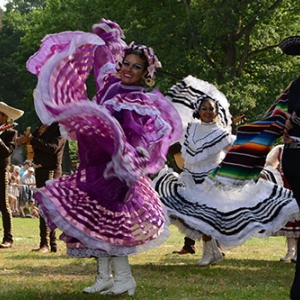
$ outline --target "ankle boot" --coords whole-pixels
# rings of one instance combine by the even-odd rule
[[[287,242],[287,252],[285,256],[281,258],[280,257],[280,261],[284,262],[288,262],[292,261],[295,257],[296,253],[296,240],[294,238],[288,237],[286,238]]]
[[[300,298],[300,283],[299,285],[300,279],[300,261],[298,262],[297,260],[295,271],[294,277],[291,289],[290,290],[290,299],[293,300],[299,300]],[[300,240],[298,238],[297,243],[297,249],[298,248]]]
[[[108,295],[106,294],[114,295],[118,295],[127,292],[129,296],[133,296],[135,292],[136,287],[136,283],[132,275],[130,267],[128,260],[128,256],[124,256],[122,257],[112,257],[113,264],[114,268],[115,277],[114,284],[110,289],[106,291],[103,291],[99,294],[104,295]]]
[[[195,254],[195,240],[193,240],[187,237],[185,237],[184,240],[184,245],[181,250],[176,250],[171,253],[175,254],[179,254],[181,255],[190,253],[191,254]]]
[[[298,247],[297,249],[298,243],[298,239],[295,239],[295,254],[293,258],[292,257],[291,262],[296,263],[297,263],[297,255]]]
[[[198,263],[201,266],[207,266],[214,263],[221,262],[223,258],[222,252],[220,250],[217,244],[215,239],[211,239],[211,240],[205,242],[204,240],[203,243],[203,255],[201,259]]]
[[[111,271],[110,261],[110,257],[101,257],[97,258],[97,277],[95,278],[95,282],[92,286],[88,287],[85,287],[83,290],[84,293],[93,293],[98,292],[109,289],[113,286],[113,279]]]

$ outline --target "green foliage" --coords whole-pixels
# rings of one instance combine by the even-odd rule
[[[78,162],[78,149],[77,142],[75,141],[69,141],[69,150],[70,158],[72,163]]]
[[[162,63],[163,68],[158,70],[156,82],[162,92],[166,92],[174,84],[190,74],[214,84],[227,96],[230,102],[232,115],[246,113],[248,121],[252,121],[263,115],[265,111],[278,95],[299,72],[296,67],[299,58],[283,55],[277,44],[285,37],[296,34],[300,27],[300,2],[296,0],[228,1],[212,0],[194,0],[134,1],[125,0],[119,1],[103,0],[99,2],[91,0],[37,0],[33,1],[10,0],[3,18],[3,27],[0,33],[0,79],[0,98],[26,110],[26,115],[20,119],[20,129],[23,130],[28,124],[37,122],[32,99],[32,93],[37,79],[26,70],[26,61],[39,47],[42,39],[45,35],[62,31],[79,30],[90,32],[92,25],[102,18],[110,19],[120,24],[125,34],[127,43],[133,40],[153,47]],[[91,98],[95,92],[92,88],[94,80],[88,79],[89,97]]]
[[[26,27],[24,23],[25,20],[21,14],[15,10],[9,13],[5,13],[2,21],[3,27],[0,33],[0,46],[1,50],[0,55],[0,95],[0,100],[23,110],[26,111],[27,109],[22,100],[23,100],[25,89],[24,91],[23,81],[17,76],[22,69],[25,69],[25,65],[23,60],[22,65],[19,63],[22,58],[22,53],[18,53],[18,46],[20,43],[21,38],[24,34]],[[24,116],[17,122],[21,122],[28,116]]]
[[[23,15],[25,15],[34,9],[42,9],[45,1],[43,0],[33,0],[29,1],[23,0],[8,0],[6,6],[6,10],[7,12],[16,11],[20,12]]]

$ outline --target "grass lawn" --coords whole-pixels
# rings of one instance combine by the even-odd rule
[[[294,274],[295,264],[278,262],[280,258],[286,254],[286,246],[284,237],[271,237],[267,239],[253,239],[248,241],[243,245],[229,251],[225,251],[226,257],[220,264],[207,267],[200,267],[196,264],[202,255],[202,243],[197,241],[197,253],[193,255],[188,254],[183,256],[172,254],[173,250],[180,249],[183,243],[183,237],[174,226],[170,226],[171,236],[163,245],[141,254],[130,256],[130,261],[133,274],[137,283],[136,294],[130,299],[185,300],[207,299],[218,300],[224,300],[228,299],[237,300],[247,299],[256,300],[276,299],[281,300],[289,299],[289,292]],[[59,249],[57,253],[41,253],[31,252],[32,248],[38,247],[39,243],[38,219],[14,218],[13,220],[15,241],[12,249],[0,249],[0,299],[72,299],[128,299],[129,295],[125,294],[115,297],[96,294],[83,294],[81,289],[93,283],[96,272],[96,264],[94,259],[82,259],[68,258],[65,253],[65,244],[59,240]],[[2,226],[2,219],[0,227],[1,240],[3,235]]]

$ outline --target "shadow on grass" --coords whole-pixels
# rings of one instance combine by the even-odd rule
[[[68,259],[72,260],[74,258],[70,258],[65,255],[66,254],[47,253],[41,254],[41,253],[29,251],[30,252],[25,252],[22,254],[10,255],[10,259],[17,260],[31,259],[43,260],[47,261],[50,260],[64,260]]]
[[[288,299],[289,288],[293,278],[295,264],[281,263],[277,261],[245,259],[236,259],[226,258],[219,264],[203,267],[197,265],[198,260],[192,256],[181,258],[170,255],[165,255],[157,263],[140,264],[135,262],[131,263],[132,272],[137,282],[137,290],[135,296],[131,299],[167,299],[178,300],[186,299],[190,300],[203,299]],[[51,255],[37,256],[34,266],[19,264],[0,273],[0,283],[5,282],[5,287],[1,292],[1,299],[100,299],[111,299],[111,296],[104,296],[97,294],[85,294],[81,292],[84,287],[93,283],[96,271],[96,264],[93,258],[86,263],[82,263],[80,259],[68,259],[64,256]],[[62,258],[65,265],[53,265],[53,260]],[[24,259],[20,254],[11,259]],[[128,298],[127,294],[116,297],[122,299]]]
[[[136,262],[131,263],[131,267],[134,271],[145,270],[156,272],[160,271],[169,272],[178,272],[178,277],[187,270],[193,273],[222,271],[231,270],[240,271],[246,273],[272,271],[276,274],[277,271],[283,272],[288,271],[294,271],[295,267],[295,263],[287,263],[271,260],[238,259],[230,258],[224,258],[222,262],[205,267],[202,267],[197,264],[199,259],[190,255],[189,258],[185,257],[181,259],[177,256],[165,255],[160,258],[159,261],[140,264]],[[69,275],[74,273],[87,274],[95,275],[96,267],[96,262],[94,258],[86,259],[74,258],[70,258],[63,255],[50,254],[42,255],[34,254],[30,255],[26,254],[22,255],[12,255],[9,259],[24,261],[24,259],[33,259],[34,265],[29,266],[25,264],[19,264],[16,266],[11,268],[11,271],[15,270],[17,273],[21,273],[31,271],[33,276],[36,274],[46,273],[50,271],[56,274]],[[58,265],[52,264],[51,261],[58,262],[56,261],[63,260],[63,265]],[[44,265],[44,262],[50,262],[50,263]]]

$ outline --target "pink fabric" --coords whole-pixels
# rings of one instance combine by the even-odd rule
[[[114,43],[113,49],[116,49],[120,32],[116,30],[117,35],[105,41],[95,34],[79,33],[70,33],[69,39],[66,33],[58,34],[53,38],[48,37],[45,41],[53,45],[42,44],[40,51],[28,60],[28,70],[38,75],[38,83],[35,93],[35,105],[37,114],[44,123],[59,122],[64,129],[65,134],[78,141],[79,166],[76,172],[70,176],[47,182],[45,187],[36,192],[35,197],[39,203],[40,209],[50,228],[59,228],[63,231],[62,238],[71,247],[85,248],[87,255],[96,256],[95,252],[110,255],[125,255],[138,252],[137,247],[145,250],[152,245],[151,241],[158,240],[163,241],[167,236],[165,214],[157,193],[153,189],[147,174],[158,172],[164,165],[169,145],[181,137],[182,129],[179,115],[170,102],[157,90],[148,93],[145,86],[124,86],[114,75],[113,65],[114,53],[110,53],[110,42]],[[85,82],[94,66],[96,86],[99,89],[93,101],[89,101]],[[56,50],[49,55],[49,48]]]

